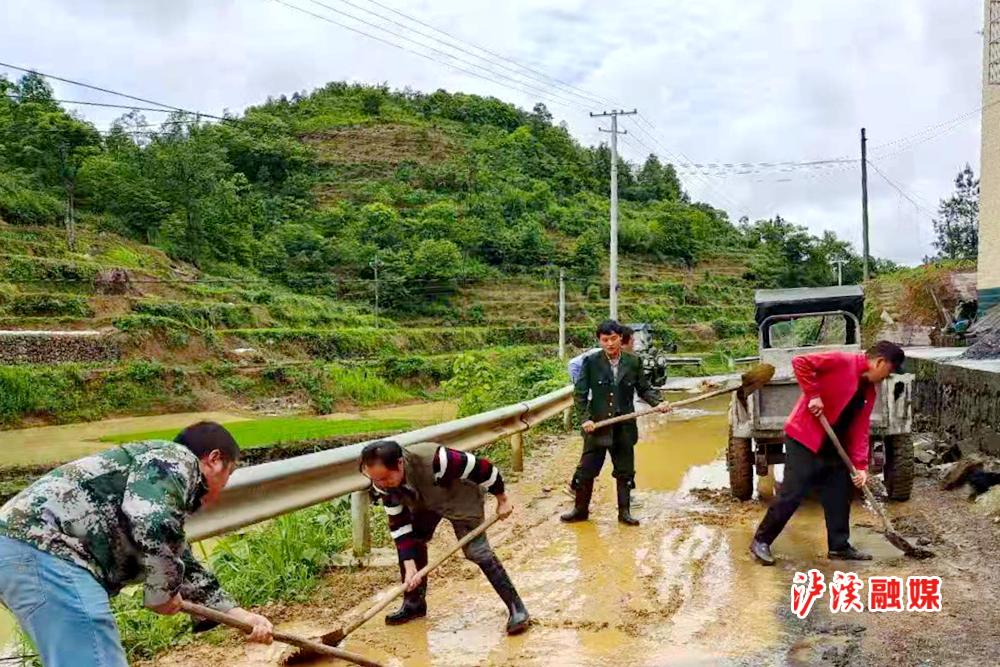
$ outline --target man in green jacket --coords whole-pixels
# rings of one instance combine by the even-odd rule
[[[268,619],[237,607],[210,573],[195,559],[185,539],[184,520],[198,509],[216,502],[235,467],[240,451],[232,436],[219,424],[204,421],[187,428],[172,442],[154,440],[123,445],[62,466],[45,475],[0,508],[0,601],[10,609],[37,648],[44,667],[128,667],[108,598],[132,582],[145,581],[144,605],[159,614],[177,614],[184,598],[229,613],[254,627],[250,640],[270,644],[273,629]]]
[[[611,319],[600,324],[596,331],[601,350],[584,358],[579,379],[574,383],[575,405],[578,414],[583,421],[584,445],[580,461],[571,483],[575,496],[574,509],[560,517],[563,522],[585,521],[589,516],[589,505],[593,491],[594,481],[601,471],[606,454],[610,451],[617,487],[618,519],[621,523],[634,526],[640,523],[630,515],[630,496],[635,477],[634,446],[639,438],[636,420],[629,420],[595,430],[594,422],[634,412],[633,395],[637,393],[642,400],[664,412],[670,411],[669,404],[663,402],[658,390],[652,387],[643,372],[641,361],[637,356],[622,350],[622,326]]]

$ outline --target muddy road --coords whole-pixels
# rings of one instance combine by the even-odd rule
[[[762,502],[732,502],[724,491],[725,402],[718,401],[700,410],[644,422],[637,452],[638,480],[633,513],[644,522],[637,529],[618,525],[608,464],[594,496],[591,522],[566,526],[557,517],[571,503],[565,489],[580,449],[579,437],[549,438],[534,450],[520,479],[509,486],[516,514],[489,534],[534,618],[534,624],[527,634],[509,639],[503,632],[506,611],[477,568],[458,558],[430,578],[428,618],[390,629],[377,618],[352,635],[345,646],[368,656],[403,665],[894,665],[996,664],[999,615],[986,592],[996,590],[997,529],[992,521],[971,515],[962,496],[940,492],[932,480],[919,480],[913,501],[890,508],[902,526],[927,537],[940,556],[930,561],[910,562],[870,529],[874,519],[857,503],[852,516],[854,545],[875,554],[875,562],[836,567],[827,559],[821,508],[807,502],[773,547],[780,564],[769,569],[754,564],[746,551],[750,536],[765,507]],[[816,567],[830,579],[836,569],[856,571],[860,576],[926,574],[943,577],[944,611],[938,614],[830,614],[825,597],[804,622],[789,613],[789,588],[795,571]],[[289,630],[308,634],[337,625],[337,615],[366,607],[372,594],[397,580],[392,566],[330,575],[320,595],[308,605],[268,609]],[[233,643],[222,648],[199,646],[159,659],[157,665],[273,665],[280,648],[248,647]],[[455,540],[444,523],[431,547],[432,553]]]

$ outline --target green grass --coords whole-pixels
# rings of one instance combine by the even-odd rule
[[[357,434],[408,430],[414,423],[408,420],[392,419],[358,419],[328,420],[306,417],[275,417],[224,424],[242,448],[249,449],[267,446],[282,442],[313,440],[331,437]],[[157,439],[172,440],[178,433],[177,429],[162,430],[127,434],[103,437],[102,441],[118,443]]]
[[[220,538],[207,560],[224,588],[242,606],[255,607],[273,602],[303,601],[318,585],[333,556],[349,547],[351,539],[350,505],[348,499],[339,499],[275,518],[259,527]],[[141,587],[128,588],[111,602],[129,662],[152,658],[159,654],[191,643],[195,639],[190,630],[190,619],[185,615],[161,616],[143,608]],[[384,511],[372,511],[370,525],[373,546],[386,546],[391,543]],[[210,632],[207,641],[218,641],[228,630],[221,629]],[[196,546],[193,551],[200,559],[202,551]]]

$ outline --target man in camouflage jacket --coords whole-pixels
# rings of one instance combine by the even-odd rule
[[[144,605],[161,614],[177,613],[184,598],[234,615],[255,627],[251,640],[270,642],[272,625],[265,618],[238,608],[211,574],[193,556],[185,540],[184,525],[187,515],[217,500],[239,457],[239,448],[228,432],[219,425],[203,421],[184,430],[175,442],[149,441],[124,445],[62,466],[36,481],[0,509],[0,601],[9,607],[39,650],[44,666],[121,666],[127,664],[108,600],[130,582],[144,581]]]

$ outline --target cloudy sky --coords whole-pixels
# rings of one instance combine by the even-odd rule
[[[0,4],[0,60],[203,112],[238,111],[269,96],[313,89],[332,79],[379,83],[430,91],[439,88],[493,95],[528,108],[541,99],[587,145],[607,139],[587,112],[615,106],[640,109],[641,117],[623,119],[622,152],[636,161],[655,150],[667,162],[751,166],[682,167],[684,185],[693,196],[728,211],[732,218],[780,215],[818,231],[830,229],[860,245],[860,171],[857,161],[772,167],[757,163],[820,161],[859,157],[859,128],[867,126],[872,162],[905,196],[875,173],[869,173],[873,254],[912,264],[931,251],[931,218],[939,199],[951,192],[953,175],[968,161],[978,173],[982,0],[796,0],[666,0],[618,3],[565,0],[178,0],[3,0]],[[59,98],[110,101],[111,97],[55,82]],[[105,128],[118,112],[80,106],[85,116]],[[433,27],[465,41],[461,52],[448,49],[449,39]],[[343,24],[380,37],[381,42],[348,29]],[[474,50],[483,46],[506,61]],[[351,19],[349,14],[397,34]]]

